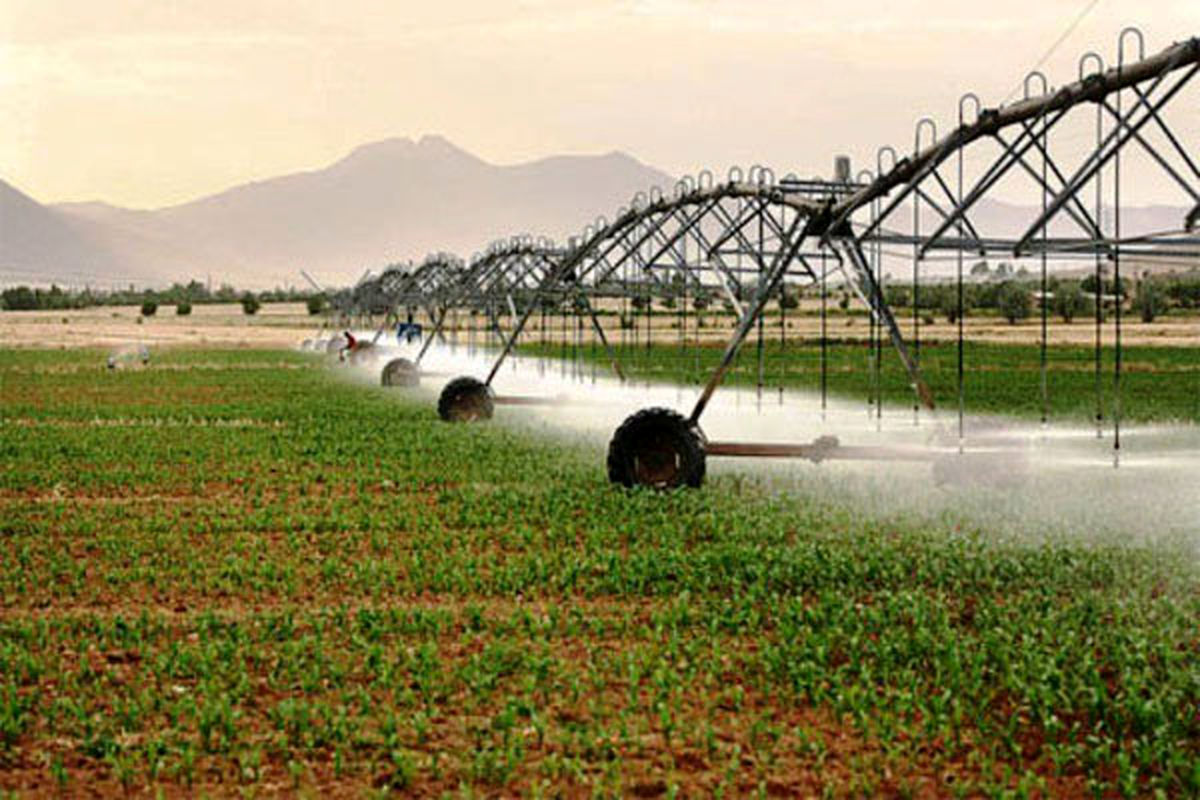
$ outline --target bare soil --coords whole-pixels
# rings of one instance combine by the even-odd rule
[[[302,303],[267,304],[255,315],[245,315],[239,303],[194,306],[191,316],[176,316],[174,306],[161,306],[155,316],[143,319],[137,306],[102,307],[70,311],[0,312],[0,346],[65,349],[77,347],[196,346],[237,347],[273,349],[297,347],[303,340],[326,336],[342,329],[328,317],[311,317]],[[730,314],[689,310],[685,321],[678,310],[655,309],[649,324],[654,342],[680,342],[684,323],[687,341],[717,344],[727,341],[737,320]],[[1161,317],[1149,325],[1132,314],[1123,319],[1122,339],[1125,345],[1200,346],[1200,315]],[[965,334],[969,341],[1033,345],[1040,341],[1040,320],[1033,318],[1013,325],[1000,318],[977,316],[966,319]],[[814,339],[822,335],[818,301],[806,299],[798,310],[789,311],[784,321],[787,339]],[[1091,318],[1079,318],[1069,324],[1053,317],[1049,322],[1047,340],[1052,345],[1088,345],[1095,341],[1095,327]],[[832,339],[865,340],[871,327],[863,314],[848,315],[830,307],[824,333]],[[560,342],[564,337],[562,319],[548,316],[543,334],[541,316],[533,315],[526,329],[526,341]],[[617,316],[603,313],[600,320],[610,341],[646,341],[646,318],[638,317],[636,329],[621,330]],[[922,341],[951,341],[957,337],[957,326],[938,316],[933,324],[919,324]],[[567,320],[566,340],[592,344],[595,334],[586,318],[580,331],[575,320]],[[470,335],[471,318],[462,314],[451,318],[446,335],[465,343]],[[774,312],[764,322],[763,335],[772,341],[780,337],[780,317]],[[900,308],[898,318],[903,337],[911,339],[915,330],[911,314]],[[494,341],[484,329],[484,319],[474,319],[476,342]],[[1102,326],[1102,341],[1112,343],[1115,331],[1111,317]],[[361,320],[353,326],[358,330],[374,327],[380,320]],[[507,332],[513,321],[502,317],[501,328]]]
[[[310,317],[303,303],[264,304],[256,315],[245,315],[240,304],[195,305],[188,316],[176,316],[175,306],[161,305],[154,316],[143,318],[137,306],[108,306],[77,310],[45,311],[0,311],[0,346],[63,348],[179,345],[238,346],[261,348],[293,347],[318,333],[325,318]]]

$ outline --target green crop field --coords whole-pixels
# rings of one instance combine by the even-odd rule
[[[1196,348],[1142,345],[1123,348],[1121,385],[1122,417],[1132,421],[1200,421],[1200,352]],[[1042,408],[1040,348],[1035,344],[1005,344],[968,342],[964,349],[964,404],[968,411],[1039,418]],[[1097,381],[1093,347],[1053,346],[1047,350],[1048,418],[1053,421],[1077,423],[1096,419]],[[706,381],[723,355],[724,345],[686,346],[670,343],[617,348],[618,357],[628,377],[695,384]],[[822,372],[819,341],[789,342],[784,346],[771,339],[763,347],[763,386],[769,390],[780,386],[819,390]],[[865,402],[874,385],[867,341],[833,341],[826,348],[826,384],[829,395]],[[920,350],[920,368],[940,408],[958,408],[957,347],[954,342],[926,342]],[[879,365],[884,406],[911,407],[914,396],[906,370],[886,339]],[[608,356],[600,347],[527,344],[520,349],[524,354],[590,361],[608,369]],[[757,346],[752,337],[746,341],[725,381],[730,385],[755,386],[759,379]],[[1099,390],[1101,412],[1107,420],[1113,415],[1115,390],[1114,352],[1110,342],[1102,350]]]
[[[1024,545],[969,527],[866,517],[818,491],[780,494],[743,475],[718,475],[702,490],[663,494],[613,489],[596,447],[533,437],[502,425],[452,426],[437,422],[431,402],[339,380],[317,360],[278,351],[178,351],[158,354],[149,368],[105,372],[98,351],[0,351],[0,789],[35,793],[383,794],[391,790],[411,796],[1196,796],[1200,788],[1200,567],[1184,545],[1118,546],[1050,538]],[[1153,414],[1196,419],[1194,383],[1163,395]],[[1178,364],[1148,351],[1131,361]],[[1088,407],[1079,397],[1055,408]]]

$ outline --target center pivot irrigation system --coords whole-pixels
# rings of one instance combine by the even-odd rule
[[[417,266],[390,269],[334,297],[334,309],[344,317],[385,313],[385,325],[421,320],[430,330],[414,358],[392,359],[382,371],[385,385],[416,385],[423,360],[435,340],[455,346],[464,315],[471,349],[488,346],[495,359],[485,377],[454,377],[439,395],[438,414],[448,422],[490,419],[497,404],[555,402],[549,399],[499,396],[491,387],[505,360],[536,331],[544,345],[605,353],[615,375],[624,380],[619,354],[640,341],[673,336],[703,338],[700,308],[713,301],[733,310],[736,320],[721,357],[689,412],[649,407],[624,420],[610,442],[607,465],[612,482],[665,488],[701,485],[708,456],[906,459],[931,460],[927,452],[844,447],[830,436],[797,445],[708,441],[700,425],[705,410],[749,336],[756,332],[760,390],[768,302],[796,284],[817,284],[824,299],[831,275],[869,309],[870,408],[882,408],[880,361],[886,335],[911,382],[915,415],[935,402],[921,374],[921,321],[918,302],[923,264],[949,261],[957,291],[957,452],[964,453],[963,260],[995,256],[1040,261],[1042,408],[1046,410],[1047,262],[1079,261],[1095,275],[1097,431],[1104,430],[1102,391],[1112,391],[1110,419],[1115,457],[1121,447],[1121,302],[1115,304],[1114,366],[1109,385],[1102,374],[1102,288],[1108,276],[1120,287],[1122,260],[1200,257],[1200,172],[1186,136],[1177,135],[1167,113],[1174,107],[1195,116],[1196,100],[1180,101],[1200,67],[1200,39],[1191,38],[1146,57],[1142,33],[1129,27],[1118,38],[1116,63],[1109,67],[1094,51],[1083,55],[1070,82],[1055,89],[1040,71],[1026,76],[1022,100],[987,109],[973,93],[960,98],[955,127],[940,137],[932,117],[918,120],[910,152],[881,147],[874,169],[851,176],[848,158],[839,158],[833,179],[777,178],[768,168],[731,169],[723,182],[708,171],[678,181],[672,193],[641,192],[611,220],[600,218],[564,246],[525,235],[496,243],[467,263],[442,253]],[[1122,160],[1137,159],[1139,182],[1148,174],[1179,191],[1188,209],[1175,229],[1122,236],[1122,189],[1132,170]],[[912,273],[913,315],[907,339],[881,290],[885,265],[900,259]],[[1019,231],[984,231],[977,212],[988,199],[1022,192],[1033,201]],[[786,342],[785,303],[779,303],[780,346]],[[656,328],[654,304],[678,310],[660,313]]]

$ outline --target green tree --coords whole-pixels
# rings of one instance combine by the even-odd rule
[[[251,292],[245,292],[242,296],[240,301],[245,315],[255,315],[261,306],[259,299]]]
[[[1103,289],[1103,293],[1118,295],[1123,298],[1127,296],[1127,287],[1125,278],[1119,281],[1107,280],[1102,281]],[[1087,275],[1081,282],[1081,287],[1084,292],[1095,294],[1097,283],[1095,275]]]
[[[1152,323],[1162,310],[1162,303],[1153,281],[1148,278],[1143,278],[1137,285],[1133,305],[1134,310],[1138,312],[1142,321],[1147,324]]]
[[[205,285],[195,280],[191,280],[184,289],[184,296],[189,300],[193,302],[204,302],[210,299],[210,293]]]
[[[911,301],[911,295],[908,287],[900,285],[889,285],[884,288],[883,292],[885,299],[889,306],[896,307],[906,307],[910,305]]]
[[[938,303],[939,310],[946,318],[948,322],[952,324],[957,322],[959,317],[959,307],[957,285],[953,286],[947,286],[944,291],[939,292]],[[963,305],[963,316],[965,317],[968,310],[969,297],[964,290]]]
[[[19,286],[12,289],[3,290],[2,296],[5,308],[9,310],[36,310],[38,306],[37,301],[37,297],[33,290],[27,286]]]
[[[39,296],[39,308],[44,309],[51,309],[55,310],[69,308],[71,303],[68,295],[59,287],[55,284],[52,284],[48,292],[38,292]]]
[[[779,292],[778,303],[781,310],[793,310],[799,307],[800,301],[799,291],[797,287],[786,284],[780,286]]]
[[[1172,277],[1167,284],[1165,292],[1168,298],[1184,308],[1193,308],[1200,307],[1200,275],[1194,274]]]
[[[1020,320],[1028,318],[1031,314],[1031,300],[1029,292],[1022,286],[1014,281],[1007,281],[1001,288],[998,299],[1000,311],[1010,324],[1015,324]]]
[[[1052,306],[1054,313],[1061,317],[1064,322],[1071,323],[1076,316],[1086,312],[1089,305],[1083,292],[1077,284],[1064,284],[1055,292],[1052,302]]]

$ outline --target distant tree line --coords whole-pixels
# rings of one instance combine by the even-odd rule
[[[1200,270],[1183,273],[1126,275],[1117,283],[1112,277],[1101,278],[1100,313],[1106,319],[1119,300],[1122,308],[1148,323],[1175,309],[1186,310],[1200,309]],[[966,315],[977,313],[1001,317],[1013,324],[1040,314],[1041,281],[1025,268],[1014,270],[1004,262],[991,271],[983,261],[971,270],[972,280],[963,284],[962,312]],[[611,286],[615,293],[626,292],[633,317],[651,308],[650,301],[669,312],[686,308],[702,312],[714,306],[732,314],[736,306],[713,285],[685,287],[672,283],[665,286]],[[1047,281],[1046,312],[1068,323],[1095,314],[1097,279],[1093,274],[1077,278],[1050,276]],[[956,323],[959,311],[958,287],[954,280],[922,283],[916,293],[916,303],[926,322],[931,324],[939,316]],[[786,311],[799,307],[801,297],[820,298],[820,288],[789,283],[773,288],[770,308]],[[889,279],[884,284],[884,295],[891,308],[912,310],[914,301],[912,283]],[[844,285],[828,286],[829,311],[850,311],[853,297]],[[742,303],[752,300],[758,288],[755,280],[748,280],[732,293]],[[555,299],[545,298],[547,310],[559,307]]]
[[[124,290],[64,289],[52,284],[48,289],[17,286],[0,291],[0,310],[57,310],[80,309],[100,306],[137,305],[152,315],[159,306],[173,305],[189,314],[193,305],[240,302],[248,313],[254,313],[262,303],[307,302],[310,313],[320,313],[326,305],[325,296],[312,290],[276,289],[258,292],[241,291],[225,283],[213,291],[200,281],[192,281],[186,284],[176,283],[164,290],[138,290],[131,286]]]
[[[1118,302],[1145,322],[1153,322],[1157,317],[1174,309],[1200,309],[1200,273],[1124,277],[1118,282],[1111,278],[1101,279],[1100,310],[1102,318],[1111,312]],[[964,314],[980,311],[1001,316],[1014,323],[1032,316],[1040,310],[1041,281],[1018,273],[1007,273],[1015,277],[984,282],[963,283],[962,308]],[[1047,282],[1047,312],[1069,323],[1077,317],[1093,315],[1096,310],[1097,279],[1091,274],[1081,279],[1050,277]],[[953,281],[919,286],[915,303],[930,322],[938,314],[955,323],[959,311],[958,288]],[[891,307],[912,309],[914,302],[912,284],[894,283],[884,286],[885,297]]]

